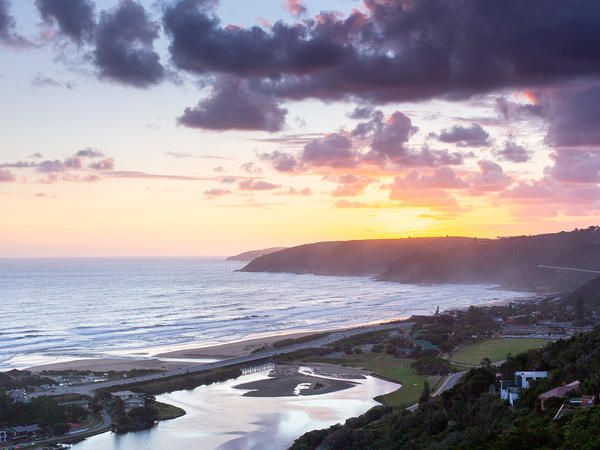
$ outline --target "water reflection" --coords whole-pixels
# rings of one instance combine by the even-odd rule
[[[159,396],[157,400],[186,409],[187,415],[171,421],[161,422],[151,430],[123,435],[108,433],[93,437],[75,446],[75,450],[181,449],[186,450],[209,449],[232,450],[272,450],[285,449],[299,436],[307,431],[327,427],[362,413],[378,404],[372,398],[398,389],[399,385],[371,377],[359,381],[358,385],[349,389],[322,395],[308,396],[262,398],[241,396],[245,391],[232,388],[238,384],[266,379],[266,372],[242,376],[236,380],[207,386],[202,386],[191,391],[180,391]]]

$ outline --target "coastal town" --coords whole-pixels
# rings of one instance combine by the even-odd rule
[[[180,416],[186,412],[155,402],[154,395],[174,389],[190,389],[200,385],[238,377],[254,370],[265,370],[271,374],[260,386],[268,392],[274,380],[294,376],[306,391],[292,389],[287,395],[317,395],[330,390],[351,388],[352,383],[342,382],[329,387],[319,379],[318,368],[302,374],[292,367],[324,365],[327,375],[336,374],[329,367],[348,367],[401,384],[397,391],[380,397],[378,402],[393,408],[406,408],[415,411],[426,389],[428,397],[438,396],[453,388],[471,368],[499,365],[522,351],[539,348],[547,343],[591,332],[598,320],[596,300],[579,298],[576,293],[539,296],[513,302],[439,312],[439,308],[430,316],[413,316],[409,319],[342,330],[269,341],[261,344],[260,339],[245,350],[247,354],[207,364],[189,365],[168,371],[134,369],[126,371],[54,370],[12,370],[1,374],[3,410],[0,414],[0,440],[2,448],[51,446],[66,443],[107,431],[132,432],[151,427],[158,421]],[[597,403],[596,395],[574,395],[583,380],[573,380],[539,394],[539,409],[554,408],[557,419],[579,408],[588,408]],[[493,387],[498,397],[512,407],[516,406],[531,384],[548,377],[548,371],[514,371],[508,378],[499,373]],[[345,376],[360,378],[360,372]]]

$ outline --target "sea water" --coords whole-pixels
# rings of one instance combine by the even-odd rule
[[[350,277],[238,272],[244,263],[220,259],[194,258],[146,258],[138,259],[0,259],[0,369],[21,368],[36,364],[91,357],[148,356],[157,351],[192,346],[205,346],[294,331],[322,330],[405,317],[415,314],[432,314],[439,305],[441,310],[482,304],[528,295],[499,289],[485,285],[414,285],[375,281],[368,277]]]

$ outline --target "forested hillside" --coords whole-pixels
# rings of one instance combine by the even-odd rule
[[[593,331],[567,340],[560,340],[541,349],[511,357],[499,368],[480,368],[470,370],[457,386],[438,397],[433,397],[423,402],[415,413],[378,407],[358,418],[348,420],[345,425],[308,433],[298,439],[292,447],[293,450],[323,449],[336,450],[446,449],[450,448],[471,449],[600,449],[600,406],[583,409],[557,420],[552,419],[563,401],[551,402],[546,411],[539,410],[537,399],[539,394],[555,387],[577,380],[581,381],[581,387],[571,395],[597,395],[600,391],[600,327]],[[495,389],[498,371],[505,378],[510,378],[516,370],[549,370],[549,378],[535,383],[523,394],[514,410],[501,401]]]
[[[522,236],[492,239],[481,239],[456,237],[436,238],[411,238],[401,239],[328,242],[309,244],[291,248],[256,258],[241,270],[253,272],[274,272],[307,273],[330,275],[371,275],[387,281],[447,283],[494,283],[508,288],[538,290],[570,290],[592,279],[596,274],[587,272],[565,271],[540,268],[540,265],[600,270],[600,229],[595,226],[582,230],[533,236]]]

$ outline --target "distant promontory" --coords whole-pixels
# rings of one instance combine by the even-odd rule
[[[246,262],[251,261],[256,258],[262,256],[266,255],[286,249],[286,247],[273,247],[265,249],[249,251],[233,256],[227,258],[228,261],[241,261]]]
[[[412,283],[475,283],[496,284],[506,288],[546,291],[570,290],[599,275],[593,271],[600,271],[600,227],[590,227],[572,231],[538,235],[505,237],[493,239],[454,237],[414,238],[325,242],[301,245],[259,256],[249,262],[242,270],[248,272],[279,272],[305,274],[363,276],[374,276],[381,280]]]

